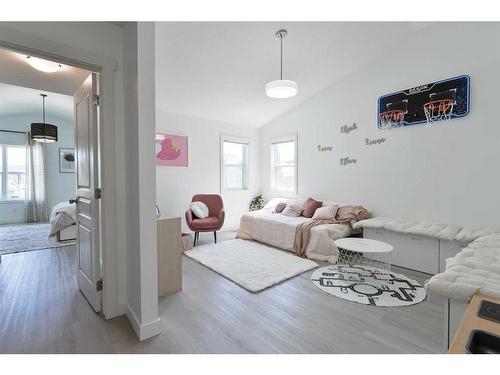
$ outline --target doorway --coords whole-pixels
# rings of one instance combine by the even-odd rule
[[[60,249],[73,254],[78,287],[94,311],[98,312],[102,310],[103,272],[103,257],[101,252],[100,219],[102,182],[100,176],[100,102],[99,98],[100,76],[99,69],[86,69],[18,50],[2,49],[0,53],[1,69],[8,69],[11,74],[1,74],[4,78],[2,95],[12,94],[12,101],[18,104],[11,107],[11,112],[17,111],[19,121],[1,121],[0,126],[0,139],[2,188],[0,202],[0,210],[4,211],[1,219],[0,236],[0,256],[28,256],[27,251],[56,251]],[[37,93],[41,102],[39,119],[33,119],[33,113],[28,113],[26,103]],[[49,111],[72,113],[66,118],[50,113]],[[10,206],[10,210],[2,208]]]

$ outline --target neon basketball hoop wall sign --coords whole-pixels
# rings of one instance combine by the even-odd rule
[[[405,90],[382,96],[378,100],[378,109],[377,126],[381,129],[388,129],[413,125],[453,119],[464,117],[469,113],[470,105],[470,77],[466,75],[461,76],[418,86]]]

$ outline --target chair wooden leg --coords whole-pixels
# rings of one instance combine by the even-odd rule
[[[198,241],[198,236],[199,232],[195,232],[194,239],[193,247],[197,246],[196,245],[197,239]]]
[[[216,244],[217,242],[217,235],[215,230],[214,232],[214,240]]]

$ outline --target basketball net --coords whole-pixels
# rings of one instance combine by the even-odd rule
[[[379,114],[381,128],[384,129],[388,129],[398,127],[400,127],[404,125],[404,117],[406,113],[406,111],[402,110],[391,110],[389,111],[383,112]]]
[[[453,112],[454,106],[457,103],[451,99],[444,99],[442,100],[438,100],[429,102],[424,105],[424,110],[426,118],[428,124],[436,121],[447,120],[451,118]]]

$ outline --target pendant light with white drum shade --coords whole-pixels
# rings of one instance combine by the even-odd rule
[[[287,98],[292,97],[296,95],[298,90],[298,86],[296,82],[291,80],[283,80],[283,41],[287,36],[287,31],[283,29],[276,32],[275,37],[280,40],[280,79],[278,80],[272,81],[266,84],[266,95],[272,98]]]
[[[57,142],[58,138],[58,131],[57,126],[50,124],[45,123],[45,98],[48,96],[45,94],[39,94],[42,98],[42,109],[43,123],[31,123],[31,139],[38,142],[49,143]]]

